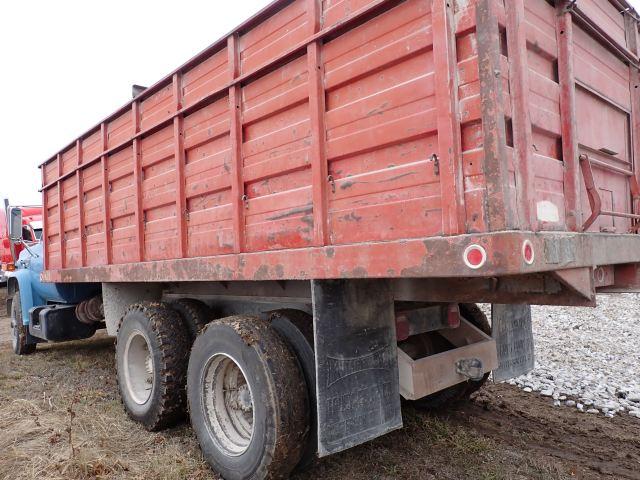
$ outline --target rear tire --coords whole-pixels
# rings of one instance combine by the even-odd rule
[[[303,471],[309,468],[317,457],[317,418],[315,365],[313,320],[312,316],[303,311],[292,309],[283,309],[271,312],[269,319],[271,325],[286,341],[299,361],[305,379],[309,401],[309,409],[310,431],[299,463],[294,471]]]
[[[170,307],[179,314],[189,334],[191,345],[197,336],[212,319],[212,313],[210,308],[203,302],[193,299],[184,298],[171,302]]]
[[[298,362],[280,335],[265,321],[254,317],[234,316],[212,322],[197,338],[193,346],[189,362],[187,388],[189,409],[192,425],[200,444],[204,457],[214,470],[227,480],[256,480],[287,477],[300,460],[308,432],[308,402],[305,381]]]
[[[472,394],[479,390],[488,380],[490,373],[486,373],[480,381],[469,380],[411,402],[415,406],[421,409],[434,410],[445,408],[454,403],[468,400]],[[476,304],[460,304],[459,306],[461,315],[472,324],[488,335],[492,335],[491,326],[486,316]],[[436,354],[448,350],[450,347],[446,341],[436,333],[431,333],[423,334],[427,340],[424,347],[427,351],[422,351],[420,356]]]
[[[28,339],[28,332],[27,328],[23,323],[23,319],[20,292],[16,291],[12,298],[11,309],[12,348],[14,353],[20,356],[27,355],[34,353],[36,349],[36,343],[31,344],[27,343]]]
[[[186,374],[190,345],[188,333],[177,313],[164,304],[144,302],[130,307],[122,318],[118,331],[116,345],[116,366],[120,395],[127,414],[134,420],[140,423],[149,431],[157,431],[174,425],[184,417],[186,404]]]

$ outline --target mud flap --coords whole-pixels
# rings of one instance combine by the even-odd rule
[[[523,375],[534,369],[534,345],[530,305],[502,304],[492,304],[492,335],[496,342],[498,358],[498,369],[493,371],[493,379],[497,382]]]
[[[383,280],[325,280],[312,282],[312,290],[315,348],[318,424],[318,453],[320,457],[342,451],[402,427],[393,298],[390,282]]]

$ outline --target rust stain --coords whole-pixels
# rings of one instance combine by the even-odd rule
[[[343,216],[342,219],[348,222],[358,222],[362,220],[362,217],[355,214],[355,212],[352,212],[347,215]]]
[[[386,179],[380,181],[380,183],[390,182],[409,176],[415,175],[418,173],[416,172],[410,172],[403,174],[399,175]]]
[[[313,216],[311,215],[306,215],[301,218],[301,221],[311,227],[313,227],[314,223]],[[304,230],[307,231],[307,229]]]
[[[303,214],[311,214],[313,211],[313,205],[307,205],[307,206],[295,208],[283,213],[267,218],[267,220],[273,221],[291,217],[296,215]]]
[[[385,102],[380,105],[380,106],[375,108],[367,113],[366,117],[370,117],[378,115],[383,115],[385,111],[385,109],[389,107],[389,102]]]

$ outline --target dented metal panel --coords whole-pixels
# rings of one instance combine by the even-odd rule
[[[545,0],[345,0],[338,2],[314,0],[279,0],[147,90],[42,165],[47,279],[110,281],[140,269],[153,278],[189,278],[190,260],[206,258],[198,278],[321,278],[431,275],[436,264],[442,276],[480,276],[495,272],[531,273],[542,264],[525,265],[516,251],[504,253],[509,262],[494,254],[487,268],[469,273],[457,253],[446,263],[433,260],[436,256],[419,246],[430,239],[505,231],[578,233],[593,212],[578,158],[583,153],[592,158],[593,182],[602,204],[588,231],[615,234],[635,232],[640,198],[631,179],[637,178],[639,109],[637,23],[619,9],[622,1],[549,2]],[[339,247],[349,252],[339,266],[330,254]],[[377,244],[387,244],[392,255],[377,255]],[[583,252],[582,262],[595,262],[593,252]],[[625,251],[607,261],[630,260]]]

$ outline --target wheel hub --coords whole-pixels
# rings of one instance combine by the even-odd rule
[[[151,396],[153,387],[154,371],[154,364],[148,341],[141,331],[134,330],[128,338],[125,348],[124,357],[124,370],[125,382],[129,394],[135,403],[142,405],[146,403]]]
[[[244,412],[248,413],[253,410],[253,404],[250,391],[247,385],[243,385],[243,386],[239,388],[237,393],[238,399],[238,405],[240,409]]]
[[[208,429],[214,441],[227,456],[237,456],[242,454],[249,448],[254,430],[254,407],[251,389],[241,368],[235,360],[224,354],[215,354],[209,360],[204,370],[203,399],[205,414]]]

